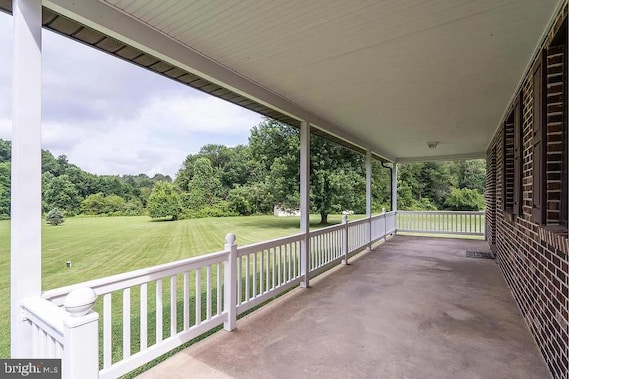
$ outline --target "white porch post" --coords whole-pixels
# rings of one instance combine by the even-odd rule
[[[391,191],[392,191],[391,195],[392,199],[392,211],[398,211],[397,207],[398,185],[397,176],[398,172],[397,167],[397,162],[393,162],[392,167],[391,173],[392,179],[392,186]]]
[[[301,250],[300,269],[303,276],[301,283],[301,287],[309,287],[309,197],[310,169],[310,130],[308,122],[302,121],[300,127],[300,231],[306,235],[301,242]]]
[[[11,357],[16,358],[25,358],[31,355],[31,336],[27,321],[22,321],[20,303],[21,299],[41,296],[41,290],[41,86],[42,78],[41,46],[42,4],[41,0],[13,0],[13,61],[12,84],[13,99],[12,110],[11,207],[11,267],[10,271],[11,291]]]
[[[368,244],[368,248],[371,249],[371,213],[371,184],[372,180],[371,157],[371,150],[367,150],[366,153],[365,167],[366,171],[366,216],[368,220],[367,237]]]

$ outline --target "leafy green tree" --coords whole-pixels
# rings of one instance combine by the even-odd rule
[[[238,187],[231,190],[229,194],[228,198],[230,209],[239,214],[247,216],[253,214],[252,203],[252,198],[250,188],[246,187]]]
[[[42,173],[49,172],[55,176],[59,176],[62,173],[60,163],[50,152],[46,150],[42,150],[41,159]]]
[[[173,184],[165,181],[161,181],[156,183],[147,201],[149,214],[153,218],[171,217],[172,220],[177,220],[181,210],[181,203],[179,195],[175,189]]]
[[[47,212],[46,219],[47,224],[49,224],[53,226],[57,226],[63,223],[64,223],[64,212],[60,209],[56,207]]]
[[[382,207],[388,211],[391,210],[391,172],[390,167],[384,166],[379,160],[372,159],[372,212],[376,213],[381,211]],[[363,185],[364,187],[364,180]]]
[[[268,214],[272,212],[275,201],[266,183],[257,182],[251,185],[241,186],[235,188],[229,191],[228,197],[229,209],[233,212],[241,215],[264,214]]]
[[[187,204],[185,204],[188,209],[196,211],[212,205],[215,203],[218,198],[217,194],[221,185],[219,177],[215,174],[210,162],[206,157],[199,157],[195,162],[193,166],[193,174],[188,185],[189,192]]]
[[[7,141],[2,139],[0,139],[0,162],[10,162],[11,160],[11,152],[12,148],[11,145],[11,141]]]
[[[458,182],[452,162],[425,162],[420,178],[424,182],[427,196],[439,209],[444,208],[445,200],[449,195],[452,187],[457,187]]]
[[[475,160],[458,161],[459,169],[459,188],[465,188],[474,189],[484,195],[485,189],[486,167],[486,161],[483,159],[477,159]]]
[[[62,175],[57,177],[51,177],[43,186],[43,206],[45,212],[57,207],[72,215],[79,213],[81,199],[76,188],[66,175]]]
[[[96,194],[92,194],[86,197],[81,203],[81,213],[88,215],[99,215],[104,213],[105,206],[104,195],[102,192]]]
[[[68,165],[64,172],[64,173],[75,186],[80,196],[84,198],[92,194],[98,193],[100,192],[98,184],[98,177],[85,171],[74,165]]]
[[[8,218],[10,213],[10,206],[11,198],[10,200],[11,182],[11,166],[9,162],[0,162],[0,218]]]
[[[364,172],[362,155],[312,134],[310,144],[311,163],[310,180],[310,211],[321,214],[321,223],[326,223],[329,213],[350,209],[362,208],[364,203]],[[299,132],[295,129],[274,120],[267,119],[252,129],[249,141],[249,149],[255,161],[262,165],[267,173],[265,181],[277,205],[286,208],[296,208],[299,204]]]
[[[128,216],[135,216],[142,215],[143,213],[143,209],[142,204],[134,199],[134,200],[127,201],[122,208],[120,212],[121,215]]]
[[[105,214],[118,214],[124,211],[125,207],[125,200],[121,197],[117,195],[109,195],[104,198],[105,208]]]
[[[483,195],[475,189],[463,188],[464,189],[452,188],[450,194],[445,201],[445,206],[451,210],[460,211],[473,211],[480,210],[485,208],[485,199]]]

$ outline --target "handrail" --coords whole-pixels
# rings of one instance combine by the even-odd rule
[[[80,283],[45,291],[41,297],[50,301],[60,306],[62,298],[75,289],[85,287],[92,288],[99,295],[130,287],[132,286],[200,267],[206,264],[212,264],[222,262],[226,259],[229,253],[228,251],[220,251],[199,256],[140,269]]]
[[[265,250],[271,248],[281,245],[302,240],[304,237],[304,233],[299,233],[290,236],[278,238],[266,241],[251,244],[240,247],[238,247],[238,256],[242,256],[259,251]]]
[[[344,224],[338,224],[330,226],[314,230],[309,232],[309,238],[320,235],[344,228]]]

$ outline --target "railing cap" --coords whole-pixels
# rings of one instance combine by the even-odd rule
[[[69,312],[72,316],[77,317],[83,316],[87,314],[93,307],[97,299],[96,292],[92,288],[86,287],[82,287],[84,288],[79,288],[72,291],[67,295],[64,302],[64,306],[67,312]]]
[[[231,245],[235,243],[236,241],[236,235],[233,233],[228,233],[225,238],[226,243]]]

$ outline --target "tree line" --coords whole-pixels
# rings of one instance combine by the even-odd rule
[[[152,177],[143,174],[135,175],[97,175],[84,171],[76,165],[69,162],[65,154],[56,157],[47,150],[42,150],[42,210],[43,215],[56,208],[63,210],[66,216],[74,216],[79,214],[116,216],[121,215],[142,215],[146,213],[146,202],[156,183],[161,181],[169,182],[173,179],[169,176],[158,174]],[[0,139],[0,218],[8,218],[10,213],[11,142]]]
[[[47,150],[42,151],[42,202],[43,214],[55,208],[63,209],[66,215],[138,215],[147,214],[154,218],[165,217],[172,219],[240,215],[271,214],[275,206],[285,209],[297,209],[299,205],[299,130],[270,119],[266,119],[252,128],[247,144],[231,147],[215,144],[204,145],[199,152],[187,156],[174,180],[165,175],[97,175],[89,173],[70,163],[64,154],[56,158]],[[398,208],[410,210],[434,210],[439,209],[472,210],[484,208],[485,160],[413,163],[399,165],[398,190]],[[349,210],[358,213],[365,213],[365,156],[312,134],[310,141],[311,160],[310,195],[310,211],[321,215],[321,223],[326,223],[328,214]],[[378,213],[382,208],[391,209],[391,166],[372,159],[372,210]],[[10,215],[10,142],[0,140],[0,217]]]

